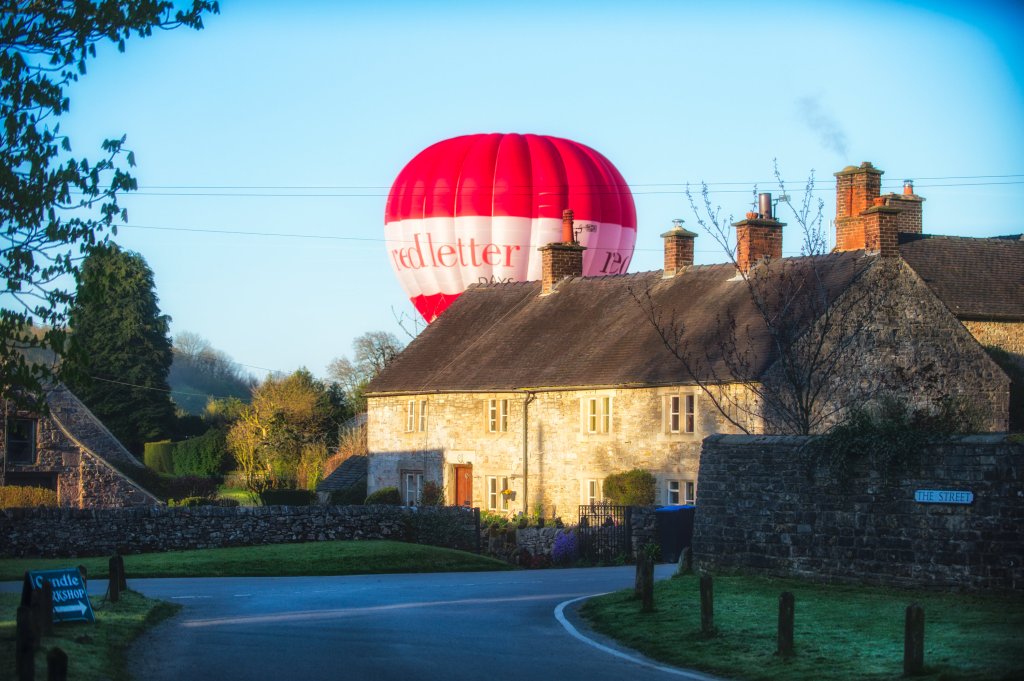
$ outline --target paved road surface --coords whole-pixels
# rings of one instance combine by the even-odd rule
[[[446,681],[468,681],[553,679],[603,681],[680,679],[675,675],[617,657],[572,637],[553,615],[557,605],[565,600],[631,586],[633,567],[484,573],[249,579],[133,580],[132,587],[150,596],[171,600],[185,606],[178,616],[149,632],[132,647],[129,670],[138,681],[297,679],[304,681],[442,679]],[[659,577],[667,577],[675,566],[659,566]]]

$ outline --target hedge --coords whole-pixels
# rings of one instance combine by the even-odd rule
[[[170,475],[174,473],[173,453],[174,445],[170,440],[161,440],[163,441],[149,442],[145,443],[144,448],[144,462],[147,467],[161,474]]]
[[[310,505],[315,497],[315,493],[307,490],[276,489],[263,491],[260,495],[262,503],[267,506],[277,505],[288,506],[306,506]]]
[[[174,474],[179,476],[188,475],[208,477],[218,476],[224,471],[226,460],[226,439],[224,434],[218,429],[213,428],[202,435],[174,443],[172,456]]]
[[[401,506],[402,502],[400,494],[396,487],[385,487],[376,491],[368,496],[365,501],[365,505],[372,505],[376,504]]]
[[[634,506],[646,506],[655,504],[656,484],[656,479],[650,472],[642,469],[634,469],[626,472],[611,475],[605,478],[603,485],[604,499],[614,504]]]
[[[56,507],[58,503],[56,491],[44,488],[25,486],[0,486],[0,509],[13,508],[24,508],[41,506]]]

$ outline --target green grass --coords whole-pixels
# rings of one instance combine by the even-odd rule
[[[54,647],[60,647],[68,656],[68,678],[78,681],[107,680],[123,681],[129,678],[125,665],[125,648],[143,631],[175,613],[180,606],[145,598],[137,593],[129,591],[122,594],[118,603],[105,602],[95,597],[91,598],[96,617],[96,623],[67,623],[54,625],[54,635],[43,639],[43,643],[35,659],[35,679],[46,679],[46,653]],[[14,678],[16,610],[20,600],[20,594],[0,594],[0,678]]]
[[[252,506],[256,504],[248,491],[243,488],[237,488],[222,486],[217,489],[217,498],[222,499],[232,499],[238,501],[240,506]]]
[[[285,576],[486,571],[507,570],[510,566],[501,561],[465,552],[417,544],[375,540],[371,541],[333,541],[141,554],[124,556],[127,578],[167,577]],[[25,571],[84,565],[89,578],[107,578],[108,558],[53,559],[0,559],[0,581],[21,580]]]
[[[735,576],[716,577],[714,583],[716,636],[707,639],[700,634],[699,585],[695,575],[659,582],[655,590],[656,612],[643,615],[631,589],[589,600],[582,608],[582,614],[597,630],[653,658],[676,665],[747,681],[781,679],[807,681],[896,679],[902,675],[904,612],[913,601],[925,610],[925,663],[928,674],[922,678],[946,681],[963,680],[1024,679],[1024,594],[989,596],[891,590],[857,586],[816,585],[797,581]],[[779,594],[786,590],[795,594],[795,657],[781,660],[775,653]]]

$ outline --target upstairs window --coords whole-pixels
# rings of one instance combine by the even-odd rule
[[[490,399],[488,402],[488,428],[489,432],[507,432],[508,428],[509,399]]]
[[[7,462],[13,464],[34,464],[36,460],[36,433],[37,419],[9,417],[6,424],[6,454]]]
[[[667,397],[665,401],[665,431],[669,433],[693,433],[695,429],[695,397],[692,393],[684,395],[672,395]]]
[[[409,400],[407,403],[406,426],[406,432],[425,432],[427,423],[427,400]]]
[[[584,400],[585,409],[584,418],[584,426],[583,430],[588,433],[608,433],[612,432],[612,397],[608,396],[601,396],[588,398]]]

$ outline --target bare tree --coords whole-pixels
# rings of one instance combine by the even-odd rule
[[[358,336],[353,342],[353,361],[344,356],[334,359],[328,367],[328,373],[331,379],[341,387],[354,411],[358,413],[366,410],[366,401],[362,391],[366,385],[394,360],[405,345],[392,333],[381,331],[371,331]]]
[[[826,431],[840,419],[842,410],[853,401],[868,399],[881,388],[883,380],[853,370],[866,332],[878,317],[896,313],[882,285],[851,285],[869,271],[872,260],[826,256],[827,241],[823,226],[824,201],[814,198],[815,176],[811,171],[799,206],[792,204],[776,163],[775,175],[781,195],[778,203],[787,207],[802,231],[801,258],[765,259],[745,271],[738,262],[732,216],[723,217],[722,208],[713,204],[706,184],[696,197],[687,186],[687,197],[700,227],[720,245],[744,283],[746,297],[736,306],[726,306],[704,331],[693,329],[683,313],[658,301],[650,289],[632,292],[665,347],[726,420],[745,433],[762,429],[776,433],[807,434]],[[872,276],[881,276],[886,267],[880,265]]]

